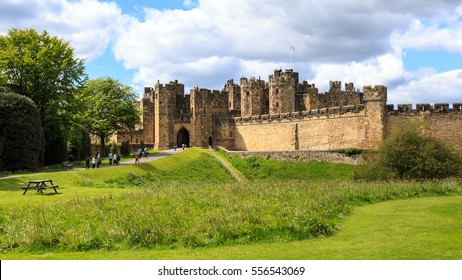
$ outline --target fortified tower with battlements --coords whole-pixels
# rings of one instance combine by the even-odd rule
[[[282,70],[275,70],[273,75],[269,75],[269,114],[279,114],[287,112],[292,112],[296,110],[295,104],[296,96],[296,92],[299,78],[297,73],[292,70],[287,70],[283,73]]]

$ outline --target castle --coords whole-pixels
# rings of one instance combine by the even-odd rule
[[[395,131],[398,126],[407,120],[418,118],[427,121],[431,134],[450,144],[458,150],[462,150],[462,103],[453,103],[451,109],[448,103],[419,104],[413,109],[411,104],[399,104],[395,110],[395,105],[387,105],[387,88],[383,86],[365,86],[362,91],[355,88],[353,83],[346,83],[343,90],[339,81],[331,81],[329,91],[320,94],[314,84],[299,81],[299,74],[290,69],[284,71],[276,69],[266,82],[259,78],[241,78],[239,85],[228,79],[222,90],[210,90],[196,87],[190,90],[190,94],[185,96],[184,85],[175,80],[167,84],[156,83],[155,87],[146,87],[141,102],[143,113],[142,129],[132,132],[118,133],[118,141],[128,140],[132,143],[152,143],[156,149],[172,148],[176,144],[179,148],[183,144],[202,147],[221,146],[231,150],[262,151],[324,150],[346,148],[373,148],[378,146]]]

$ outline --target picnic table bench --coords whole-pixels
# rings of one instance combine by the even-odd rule
[[[69,168],[67,169],[73,168],[73,164],[69,161],[63,161],[63,168]]]
[[[25,190],[23,194],[24,196],[29,189],[35,189],[43,195],[43,189],[53,188],[56,194],[57,193],[58,193],[56,189],[57,187],[58,189],[59,185],[54,185],[52,181],[52,179],[43,179],[39,180],[33,180],[29,181],[27,186],[24,186],[21,188]]]

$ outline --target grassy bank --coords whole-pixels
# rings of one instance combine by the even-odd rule
[[[222,150],[218,150],[217,153],[228,160],[232,165],[245,175],[246,178],[251,180],[266,179],[278,179],[276,180],[293,179],[320,180],[347,180],[353,178],[356,166],[347,164],[323,162],[280,162],[272,160],[267,160],[256,157],[243,158],[231,155]]]

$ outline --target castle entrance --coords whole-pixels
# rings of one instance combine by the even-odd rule
[[[187,129],[183,127],[178,131],[177,138],[177,145],[178,147],[182,147],[182,144],[184,144],[188,147],[189,147],[190,141],[189,137],[189,133]]]

